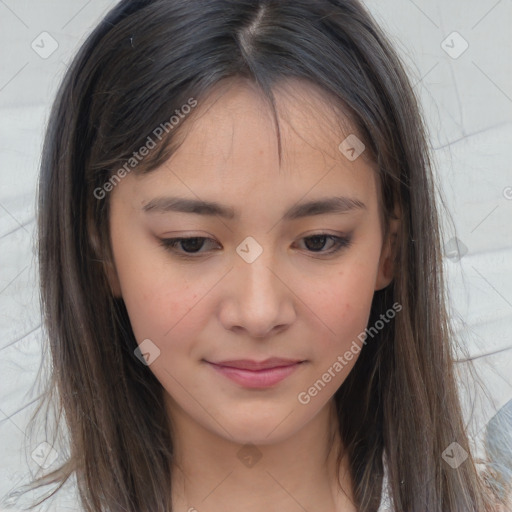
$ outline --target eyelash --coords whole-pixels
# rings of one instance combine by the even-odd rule
[[[171,252],[184,259],[197,259],[206,253],[203,252],[179,252],[176,247],[176,246],[182,242],[192,240],[208,240],[213,241],[213,239],[205,237],[182,237],[178,238],[170,238],[160,239],[160,245],[163,246],[166,251]],[[351,245],[351,237],[341,237],[324,233],[320,233],[304,237],[303,240],[318,238],[324,238],[332,240],[334,243],[334,248],[328,251],[309,251],[311,254],[327,256],[333,255],[347,248]]]

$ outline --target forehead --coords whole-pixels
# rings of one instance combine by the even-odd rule
[[[200,101],[180,132],[182,143],[168,161],[148,174],[133,175],[133,190],[143,202],[156,192],[178,190],[189,196],[207,194],[216,199],[228,197],[248,200],[255,196],[279,203],[285,202],[287,197],[299,199],[304,196],[337,192],[356,196],[366,203],[371,203],[376,197],[375,167],[364,152],[360,157],[351,162],[338,147],[349,136],[356,136],[347,119],[334,103],[333,99],[308,83],[296,80],[284,82],[274,89],[279,131],[269,103],[260,91],[249,81],[239,79],[222,83],[210,92],[208,97]],[[279,159],[278,134],[280,138],[282,154]]]

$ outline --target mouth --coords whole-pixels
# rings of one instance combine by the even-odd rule
[[[278,358],[271,358],[264,361],[244,360],[237,360],[221,361],[216,363],[208,361],[205,362],[223,376],[246,388],[267,388],[275,385],[282,381],[296,371],[306,361]]]

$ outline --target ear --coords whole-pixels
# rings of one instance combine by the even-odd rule
[[[389,227],[387,239],[383,243],[379,264],[378,272],[375,285],[375,290],[380,290],[388,286],[392,281],[394,277],[398,234],[400,223],[400,219],[397,217],[389,219]]]

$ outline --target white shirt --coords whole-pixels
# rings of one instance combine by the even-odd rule
[[[383,463],[384,473],[383,477],[381,499],[381,503],[377,512],[393,512],[390,496],[389,489],[389,481],[388,476],[387,465],[385,455],[383,455]]]

